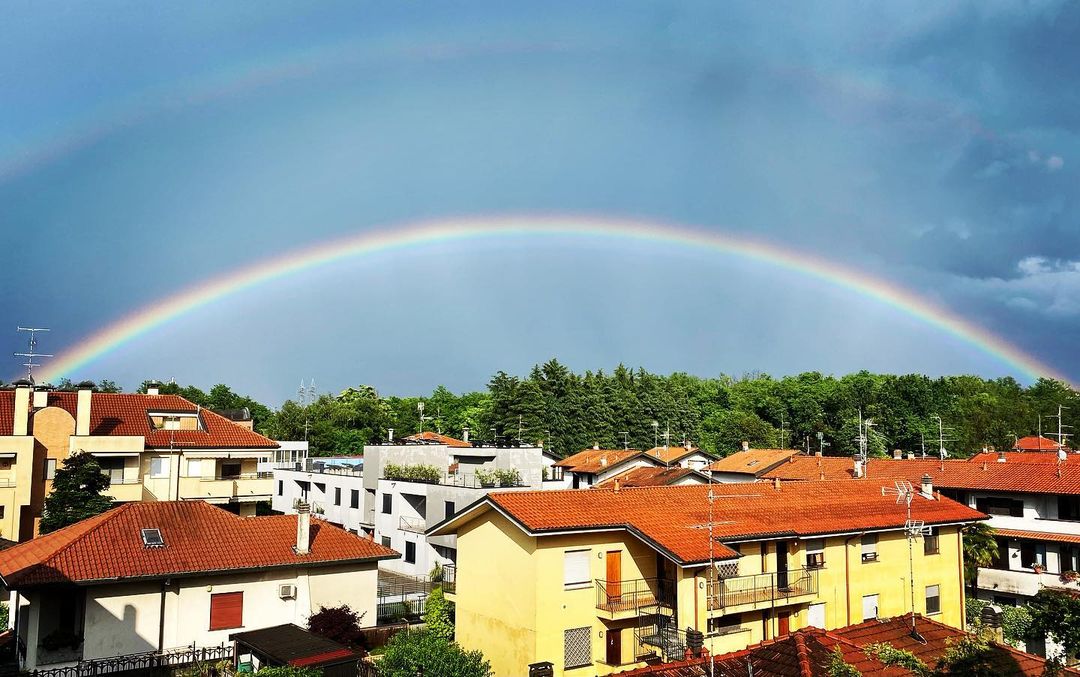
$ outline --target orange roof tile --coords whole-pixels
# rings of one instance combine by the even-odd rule
[[[669,447],[655,447],[648,450],[645,453],[658,459],[664,463],[669,465],[695,453],[700,453],[700,449],[693,447],[688,448],[685,446],[671,446]]]
[[[461,448],[472,447],[471,443],[445,435],[430,431],[425,431],[421,433],[412,435],[404,438],[407,441],[448,445],[446,446]]]
[[[696,471],[689,468],[663,466],[665,467],[636,467],[623,472],[596,485],[595,488],[612,488],[617,480],[621,487],[666,486],[676,483],[690,475],[697,475],[704,483],[707,479]]]
[[[1014,445],[1014,449],[1020,451],[1056,451],[1060,446],[1057,441],[1043,436],[1026,436],[1018,439]]]
[[[63,582],[79,583],[127,578],[154,578],[284,566],[302,567],[341,562],[396,558],[399,553],[326,522],[313,519],[309,555],[295,554],[297,515],[240,517],[202,501],[127,503],[79,523],[9,548],[0,559],[0,576],[9,588]],[[140,533],[143,528],[159,528],[165,545],[161,547],[145,547]]]
[[[653,457],[644,455],[640,450],[632,449],[609,450],[599,449],[588,449],[572,455],[553,464],[576,473],[597,473],[637,457],[644,458],[655,464],[658,460]]]
[[[107,393],[92,393],[90,434],[97,436],[143,436],[146,448],[278,448],[277,443],[205,408],[200,408],[179,395],[162,395]],[[202,430],[165,430],[153,428],[149,416],[150,412],[199,414],[202,425]],[[14,390],[0,390],[0,436],[13,434]],[[48,406],[61,408],[76,417],[78,392],[53,392],[48,395]]]
[[[1003,452],[1006,463],[1058,463],[1058,452],[1056,451],[1033,451],[1019,452],[1015,451]],[[998,462],[1003,453],[987,451],[978,453],[969,458],[967,462],[976,463],[989,463]],[[1072,457],[1074,461],[1080,461],[1076,456]]]
[[[1022,530],[995,528],[993,535],[1008,538],[1013,538],[1058,543],[1076,543],[1080,544],[1080,535]]]
[[[757,476],[794,456],[799,454],[798,450],[784,449],[753,449],[749,450],[736,452],[716,461],[705,469],[720,472],[745,473]]]
[[[684,564],[709,560],[708,528],[709,510],[707,484],[642,488],[511,492],[496,492],[483,499],[511,517],[532,533],[604,529],[627,529]],[[842,488],[833,483],[791,482],[776,488],[772,484],[756,483],[713,485],[713,533],[721,543],[773,536],[803,537],[868,530],[902,529],[907,515],[896,507],[894,497],[882,496],[881,483],[846,483]],[[912,517],[933,524],[978,521],[987,516],[949,499],[928,500],[919,498],[912,505]],[[738,555],[727,547],[714,545],[714,556],[724,560]],[[459,519],[454,517],[436,532]]]

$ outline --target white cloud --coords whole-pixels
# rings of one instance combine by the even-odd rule
[[[1019,276],[1015,278],[965,278],[961,284],[964,291],[985,298],[990,298],[1011,308],[1060,318],[1065,317],[1080,316],[1080,261],[1062,260],[1052,260],[1042,256],[1028,256],[1018,261],[1016,266]]]
[[[1049,157],[1046,161],[1046,166],[1049,171],[1053,171],[1060,170],[1064,165],[1064,161],[1062,157],[1057,155],[1054,155]]]

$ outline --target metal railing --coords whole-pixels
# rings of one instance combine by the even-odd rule
[[[775,572],[728,578],[707,580],[707,597],[709,610],[723,609],[729,607],[768,602],[772,603],[803,595],[816,594],[818,590],[818,569],[795,569],[785,572]]]
[[[399,530],[421,534],[425,532],[426,528],[426,524],[424,519],[416,517],[411,517],[401,516],[399,522]]]
[[[163,668],[178,667],[198,663],[213,663],[234,658],[233,647],[223,645],[218,647],[199,648],[191,647],[162,653],[148,652],[118,656],[109,658],[81,661],[77,665],[40,670],[34,670],[27,673],[30,677],[86,677],[118,673],[141,674],[150,674]]]
[[[671,605],[675,595],[674,581],[656,578],[645,578],[616,581],[595,579],[596,609],[613,613],[637,610],[641,607],[660,604]]]
[[[687,639],[686,632],[678,629],[672,617],[663,615],[655,615],[650,622],[644,622],[635,627],[635,638],[639,645],[653,647],[663,662],[668,662],[682,659],[685,655],[687,647]]]
[[[219,481],[240,480],[263,479],[270,479],[274,476],[272,472],[253,472],[251,473],[245,473],[226,475],[218,474],[212,477],[194,476],[203,481]]]
[[[456,565],[452,564],[443,564],[441,567],[442,580],[439,582],[444,592],[452,594],[456,592]]]
[[[416,478],[388,475],[384,473],[381,479],[402,482],[412,482],[426,484],[434,484],[467,488],[512,488],[529,486],[524,478],[515,483],[504,483],[493,480],[482,480],[474,474],[443,474],[438,479]]]

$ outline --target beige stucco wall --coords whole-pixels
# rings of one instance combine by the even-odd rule
[[[85,623],[84,658],[89,659],[150,651],[157,649],[160,613],[160,585],[156,583],[138,583],[119,586],[98,586],[87,589]]]
[[[0,436],[0,452],[15,453],[10,469],[4,472],[4,477],[15,486],[0,487],[0,505],[4,506],[3,516],[0,520],[0,537],[15,540],[20,540],[21,508],[30,504],[33,478],[35,442],[32,437]]]

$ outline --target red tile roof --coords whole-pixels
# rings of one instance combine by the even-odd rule
[[[630,469],[595,485],[595,488],[613,488],[616,481],[623,487],[669,486],[689,476],[697,476],[702,483],[708,479],[691,468],[671,467],[664,467],[639,467]]]
[[[1050,451],[1004,452],[1005,463],[1058,463],[1058,451]],[[977,453],[967,460],[973,463],[988,463],[999,462],[1000,452],[987,452]],[[1080,462],[1080,458],[1074,452],[1072,456],[1067,456],[1066,461]]]
[[[91,401],[90,435],[99,436],[143,436],[146,448],[234,448],[238,449],[261,448],[278,448],[276,442],[245,428],[210,410],[202,408],[177,395],[165,395],[93,393]],[[198,414],[202,424],[202,430],[164,430],[152,428],[149,413],[179,413]],[[12,435],[13,431],[14,407],[14,390],[0,390],[0,436]],[[78,392],[53,392],[48,394],[48,406],[61,408],[76,418]]]
[[[700,449],[695,447],[677,446],[672,446],[668,447],[655,447],[646,451],[645,453],[658,459],[664,463],[669,465],[677,462],[688,456],[696,453],[700,453]]]
[[[430,431],[429,430],[403,438],[407,441],[434,444],[441,444],[453,447],[461,448],[472,447],[471,443],[445,435]]]
[[[726,677],[768,676],[773,677],[830,677],[828,668],[834,651],[839,650],[845,662],[854,667],[862,674],[890,677],[906,677],[915,673],[898,666],[885,666],[866,649],[867,645],[887,642],[895,648],[912,652],[929,668],[934,669],[951,644],[965,635],[963,631],[921,616],[916,616],[916,628],[925,641],[920,642],[911,636],[911,614],[896,618],[874,620],[829,631],[809,627],[735,652],[714,656],[711,661],[711,673],[708,659],[692,659],[621,672],[619,677],[706,677],[711,674]],[[990,660],[997,674],[1007,677],[1039,677],[1045,673],[1045,659],[1019,651],[1004,644],[992,643]],[[1064,674],[1076,675],[1080,673],[1074,669],[1067,669]]]
[[[1018,439],[1014,445],[1014,449],[1021,451],[1045,451],[1049,450],[1056,451],[1059,447],[1058,441],[1043,436],[1026,436]]]
[[[1080,544],[1080,535],[1047,532],[994,528],[994,535],[1002,537],[1058,543],[1075,543]]]
[[[611,450],[597,449],[587,449],[556,462],[555,466],[561,467],[576,473],[586,473],[595,474],[637,457],[646,458],[651,464],[655,464],[659,461],[653,457],[645,455],[640,450],[630,449]]]
[[[749,450],[736,452],[716,461],[709,465],[706,469],[720,472],[743,473],[759,476],[764,472],[799,454],[798,450],[764,449],[753,449]]]
[[[297,515],[240,517],[202,501],[128,503],[66,528],[6,549],[0,561],[0,577],[10,588],[62,582],[82,583],[130,578],[158,578],[285,566],[302,567],[341,562],[371,561],[398,557],[397,552],[320,520],[312,520],[309,555],[295,554]],[[158,528],[165,543],[164,547],[145,547],[140,533],[143,528]]]
[[[866,479],[872,481],[905,479],[917,484],[925,473],[930,475],[936,488],[1024,493],[1080,495],[1080,459],[1070,455],[1062,465],[1045,463],[1014,464],[993,462],[972,462],[965,460],[911,459],[870,459],[866,468]],[[765,473],[762,479],[805,480],[820,480],[853,479],[854,462],[852,458],[798,456]]]
[[[713,490],[713,532],[720,542],[776,536],[808,537],[827,534],[903,528],[906,514],[895,505],[895,497],[883,496],[879,482],[851,483],[790,482],[777,487],[766,483],[648,487],[643,488],[511,492],[495,492],[484,499],[534,533],[615,528],[627,529],[684,564],[709,560],[708,524],[709,516],[708,491]],[[912,504],[913,518],[932,524],[978,521],[986,515],[948,499],[927,500],[919,497]],[[735,558],[738,554],[723,545],[713,545],[714,556],[721,559]],[[455,517],[436,531],[441,531],[460,521]],[[463,512],[459,520],[469,519],[470,510]]]

